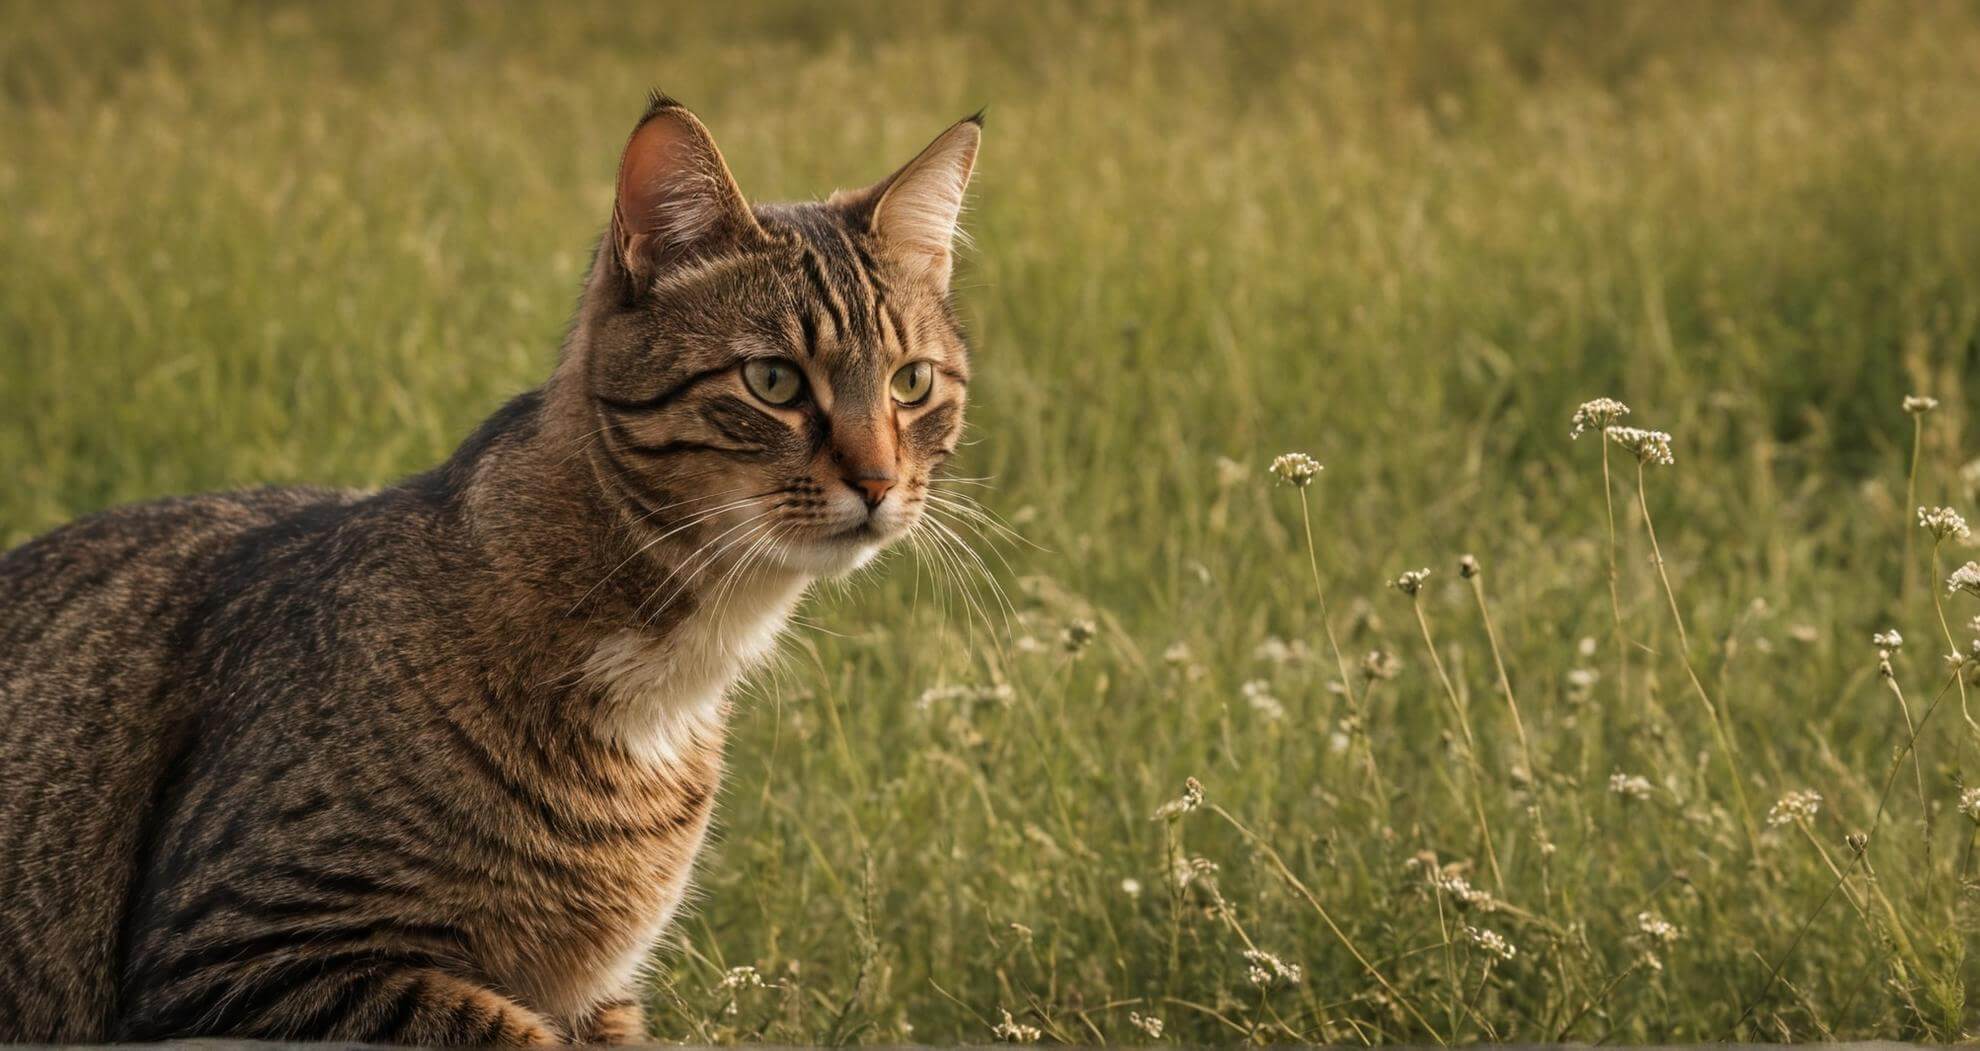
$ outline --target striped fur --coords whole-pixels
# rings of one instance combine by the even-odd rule
[[[371,494],[279,488],[138,505],[90,516],[0,557],[0,1041],[75,1042],[221,1036],[467,1045],[643,1040],[638,971],[680,905],[719,790],[727,688],[764,655],[813,578],[849,571],[912,526],[960,431],[969,367],[942,273],[927,265],[927,227],[906,242],[875,205],[895,193],[958,195],[975,156],[976,124],[959,125],[889,181],[822,204],[748,207],[699,122],[675,103],[656,98],[621,159],[618,200],[557,369],[543,386],[503,407],[438,468]],[[800,370],[804,396],[773,406],[744,379],[743,362],[768,356]],[[933,393],[910,405],[889,394],[896,370],[918,360],[937,370]]]

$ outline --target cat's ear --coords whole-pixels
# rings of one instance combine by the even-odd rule
[[[759,241],[765,238],[707,129],[689,110],[665,96],[655,96],[627,143],[620,162],[612,227],[614,258],[628,282],[628,291],[634,294],[648,286],[657,274],[694,256]]]
[[[965,238],[958,225],[981,136],[982,116],[980,112],[950,127],[897,172],[876,185],[840,197],[838,202],[864,221],[868,230],[897,265],[929,276],[936,285],[946,291],[952,267],[952,246]]]

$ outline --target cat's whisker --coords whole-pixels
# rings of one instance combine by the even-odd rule
[[[728,511],[748,505],[752,501],[763,498],[760,494],[734,500],[716,507],[692,513],[688,521],[655,537],[641,545],[605,574],[574,603],[566,615],[573,613],[613,576],[652,547],[683,531]],[[641,522],[668,508],[663,507],[648,513],[636,521]],[[687,498],[670,507],[693,502],[694,498]]]
[[[953,494],[930,492],[926,495],[931,506],[939,506],[980,524],[1009,542],[1026,546],[1044,553],[1045,548],[1024,536],[993,512],[968,498]]]
[[[752,537],[761,520],[777,511],[779,507],[773,506],[739,522],[699,547],[674,573],[682,577],[675,588],[659,606],[642,620],[642,629],[648,627],[689,587],[709,568],[724,555]],[[727,543],[722,541],[746,527],[751,527],[748,532]],[[634,614],[638,615],[646,604],[642,602],[640,607],[635,609]],[[700,562],[690,571],[688,567],[695,564],[698,558]],[[701,557],[703,552],[709,552],[705,558]]]
[[[991,629],[991,618],[982,602],[965,562],[949,548],[951,541],[935,528],[940,525],[930,516],[923,516],[922,523],[929,527],[927,538],[930,542],[930,548],[952,575],[952,586],[957,595],[963,600],[967,608],[981,624],[985,633],[995,638],[995,634]]]
[[[1002,607],[1007,631],[1012,628],[1011,619],[1017,614],[1017,610],[985,561],[948,523],[944,522],[934,509],[930,507],[926,519],[951,541],[960,556],[965,556]]]

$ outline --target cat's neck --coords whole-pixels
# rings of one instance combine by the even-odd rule
[[[720,741],[728,693],[737,680],[765,660],[811,579],[782,568],[734,565],[734,556],[707,560],[690,534],[655,542],[632,528],[632,515],[614,503],[593,472],[580,432],[557,413],[555,397],[535,392],[517,399],[486,422],[446,464],[418,480],[444,505],[470,561],[471,604],[488,618],[479,628],[491,648],[510,646],[500,659],[515,663],[514,680],[536,684],[542,713],[640,759],[669,764]]]

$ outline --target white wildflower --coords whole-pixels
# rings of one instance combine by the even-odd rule
[[[1902,635],[1894,628],[1887,631],[1873,634],[1871,642],[1882,651],[1896,651],[1903,645]]]
[[[1243,463],[1226,456],[1218,455],[1214,464],[1218,485],[1227,488],[1233,486],[1244,479],[1249,475],[1250,468]]]
[[[1959,796],[1958,805],[1958,811],[1979,826],[1980,824],[1980,787],[1964,789]]]
[[[1472,886],[1463,876],[1454,874],[1438,874],[1431,878],[1431,885],[1450,896],[1462,908],[1475,908],[1482,912],[1494,911],[1498,903],[1489,892]]]
[[[1917,509],[1918,524],[1932,534],[1935,540],[1942,542],[1946,540],[1963,541],[1971,534],[1968,524],[1955,510],[1949,507],[1926,508],[1922,506]]]
[[[1937,399],[1929,396],[1913,395],[1907,395],[1902,402],[1902,408],[1905,413],[1913,415],[1921,415],[1936,408],[1939,404]]]
[[[1197,881],[1215,875],[1218,870],[1217,864],[1209,859],[1201,857],[1178,858],[1175,863],[1172,876],[1177,888],[1184,888]]]
[[[1638,914],[1637,919],[1638,929],[1646,939],[1653,943],[1667,945],[1678,941],[1682,934],[1680,929],[1653,912],[1643,911]]]
[[[1464,929],[1465,936],[1473,945],[1502,960],[1509,961],[1515,957],[1516,949],[1510,942],[1497,932],[1467,925]]]
[[[1646,800],[1653,794],[1654,786],[1648,779],[1640,775],[1629,775],[1618,771],[1613,773],[1609,779],[1608,786],[1610,792],[1626,800]]]
[[[754,966],[744,965],[729,968],[718,984],[718,988],[731,991],[763,987],[765,983],[759,971]]]
[[[1286,714],[1285,706],[1271,693],[1270,684],[1263,680],[1251,680],[1241,684],[1240,691],[1247,704],[1255,711],[1272,720],[1282,720]]]
[[[1788,793],[1771,807],[1766,820],[1768,825],[1775,827],[1813,819],[1819,811],[1824,799],[1819,793],[1808,790],[1797,790]]]
[[[1069,653],[1076,654],[1085,649],[1097,635],[1097,628],[1092,621],[1080,618],[1073,618],[1063,629],[1060,636],[1061,648]]]
[[[1980,596],[1980,562],[1969,561],[1954,571],[1947,579],[1948,594],[1956,594],[1962,592]]]
[[[1605,430],[1631,411],[1628,406],[1614,399],[1603,397],[1583,403],[1572,415],[1570,438],[1576,439],[1588,430]]]
[[[1192,659],[1192,652],[1186,643],[1180,641],[1170,644],[1164,651],[1162,657],[1164,663],[1174,666],[1183,666],[1189,664]]]
[[[1417,570],[1403,572],[1388,584],[1412,597],[1418,595],[1427,579],[1433,571],[1427,567]]]
[[[1131,1012],[1129,1018],[1131,1024],[1152,1039],[1160,1039],[1164,1030],[1164,1020],[1159,1016],[1151,1014],[1145,1016],[1135,1012]]]
[[[1367,682],[1384,681],[1394,679],[1400,671],[1402,661],[1393,654],[1384,650],[1377,649],[1366,652],[1361,661],[1361,675]]]
[[[1670,434],[1658,431],[1616,426],[1611,426],[1604,431],[1607,437],[1635,455],[1640,464],[1671,465],[1675,462],[1671,446],[1672,438]]]
[[[992,1032],[995,1037],[1006,1042],[1028,1044],[1037,1042],[1043,1035],[1039,1028],[1017,1022],[1007,1009],[1001,1009],[1002,1021],[993,1027]]]
[[[1275,458],[1270,467],[1270,472],[1282,482],[1300,488],[1307,487],[1324,468],[1308,454],[1294,452],[1283,454]]]
[[[1279,981],[1289,985],[1300,985],[1303,981],[1303,969],[1300,964],[1290,963],[1271,953],[1255,949],[1248,949],[1242,955],[1249,964],[1248,979],[1258,985],[1269,985]]]
[[[923,690],[915,702],[918,709],[925,711],[940,705],[958,703],[966,705],[984,702],[1009,703],[1014,697],[1014,692],[1008,684],[978,685],[952,684]]]
[[[1303,640],[1294,640],[1290,642],[1275,635],[1269,635],[1253,649],[1253,658],[1261,662],[1277,665],[1289,665],[1305,663],[1312,659],[1312,651]]]
[[[1193,811],[1201,806],[1204,800],[1204,791],[1199,781],[1194,776],[1186,778],[1183,794],[1178,798],[1163,804],[1154,814],[1157,819],[1176,817]]]
[[[1122,892],[1132,898],[1139,897],[1143,891],[1143,886],[1139,880],[1131,876],[1122,878],[1120,885]]]

